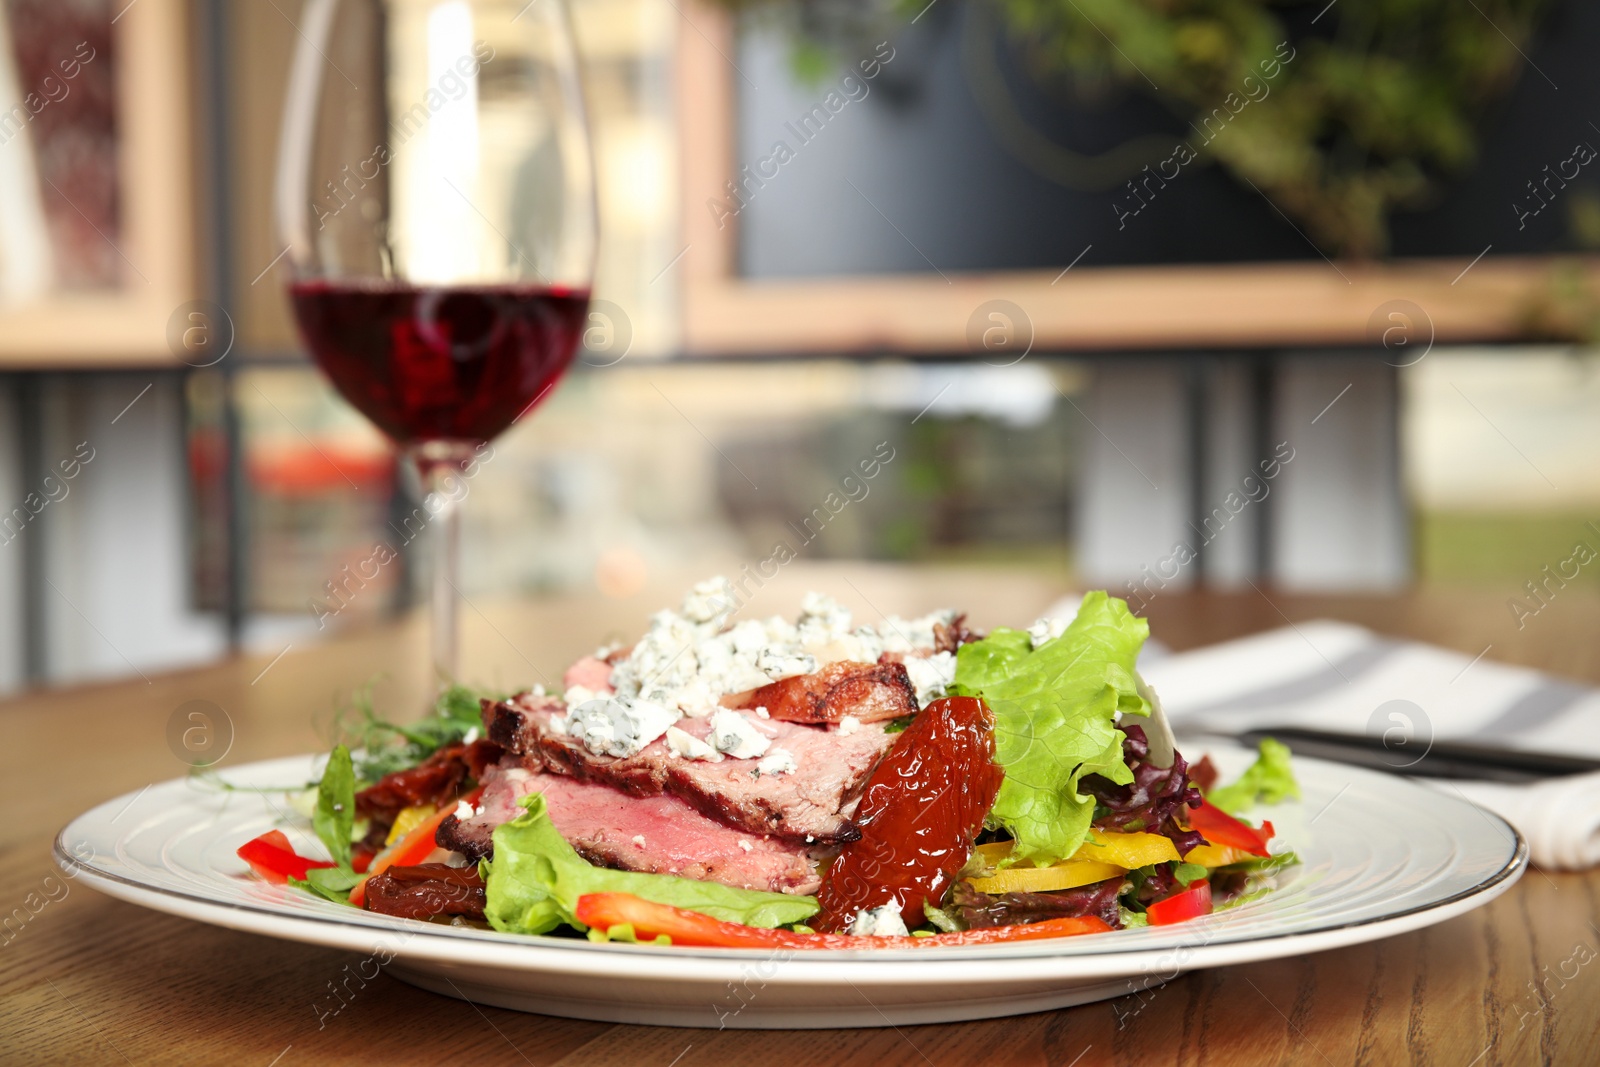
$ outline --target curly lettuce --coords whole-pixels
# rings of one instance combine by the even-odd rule
[[[1086,594],[1076,617],[1060,636],[1034,649],[1026,632],[1001,628],[987,638],[960,647],[953,691],[983,697],[995,715],[996,758],[1006,774],[989,821],[1009,831],[1016,840],[1015,856],[1043,866],[1071,856],[1086,838],[1095,810],[1095,798],[1079,794],[1079,781],[1092,773],[1122,786],[1134,781],[1122,752],[1123,734],[1114,727],[1118,712],[1148,716],[1151,707],[1138,692],[1135,662],[1149,631],[1146,621],[1132,615],[1125,602],[1099,591]]]

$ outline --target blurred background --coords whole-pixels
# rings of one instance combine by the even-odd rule
[[[503,436],[472,478],[465,516],[465,595],[629,597],[663,575],[735,571],[786,550],[801,558],[989,568],[1106,587],[1139,603],[1180,588],[1389,593],[1419,586],[1480,588],[1528,610],[1572,585],[1596,586],[1600,522],[1600,298],[1589,253],[1600,244],[1599,9],[1576,0],[1187,4],[1046,2],[680,4],[671,0],[572,0],[599,173],[602,248],[584,355],[537,416]],[[298,0],[3,0],[0,4],[0,691],[141,674],[316,638],[412,609],[424,588],[422,552],[356,580],[377,542],[401,543],[420,491],[384,439],[336,396],[302,352],[289,317],[270,203],[286,69],[297,39]],[[845,481],[872,455],[891,456],[871,480]]]

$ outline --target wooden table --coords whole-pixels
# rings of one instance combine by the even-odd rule
[[[90,805],[184,771],[167,742],[168,717],[187,700],[210,700],[225,711],[235,734],[226,765],[322,747],[316,728],[339,693],[381,672],[379,701],[391,708],[419,705],[426,683],[423,633],[417,620],[339,636],[324,643],[141,680],[28,695],[0,705],[0,774],[8,816],[0,825],[0,904],[10,915],[0,938],[0,1062],[172,1064],[501,1063],[686,1066],[745,1062],[851,1064],[1386,1064],[1600,1063],[1600,965],[1577,965],[1600,949],[1600,874],[1529,874],[1495,904],[1445,924],[1375,944],[1275,962],[1192,973],[1152,993],[1050,1013],[976,1023],[862,1031],[726,1032],[626,1027],[542,1017],[456,1002],[380,977],[319,1029],[317,1007],[352,955],[208,927],[118,903],[59,878],[48,857],[58,827]],[[1499,593],[1362,598],[1176,594],[1159,598],[1149,608],[1155,635],[1177,649],[1314,617],[1343,618],[1393,633],[1493,656],[1600,682],[1600,600],[1566,592],[1520,632]],[[638,629],[647,611],[670,600],[665,582],[625,602],[589,597],[531,603],[472,603],[466,610],[467,676],[508,684],[558,677],[561,665],[612,635]],[[1060,591],[1019,575],[794,565],[761,590],[747,611],[790,611],[801,588],[828,588],[864,615],[921,611],[945,601],[970,607],[978,623],[1026,622]],[[1540,997],[1532,983],[1547,978],[1551,992]]]

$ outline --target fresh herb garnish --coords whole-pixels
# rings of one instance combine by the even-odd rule
[[[482,728],[480,700],[485,699],[502,699],[502,694],[457,684],[444,689],[436,699],[432,714],[415,723],[401,725],[382,718],[375,711],[372,693],[373,683],[369,682],[353,694],[349,703],[336,713],[334,725],[335,738],[361,754],[356,769],[359,779],[367,783],[375,782],[388,774],[415,766],[441,748],[462,742],[470,731]]]
[[[912,722],[915,717],[915,712],[889,720],[885,723],[884,730],[884,734],[897,734],[903,732]]]

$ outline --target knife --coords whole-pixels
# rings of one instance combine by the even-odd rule
[[[1389,747],[1378,737],[1283,725],[1260,727],[1234,734],[1216,733],[1253,745],[1268,736],[1285,743],[1297,754],[1414,777],[1520,783],[1600,771],[1600,760],[1453,741],[1412,742],[1402,747]],[[1196,732],[1214,733],[1202,728]]]

